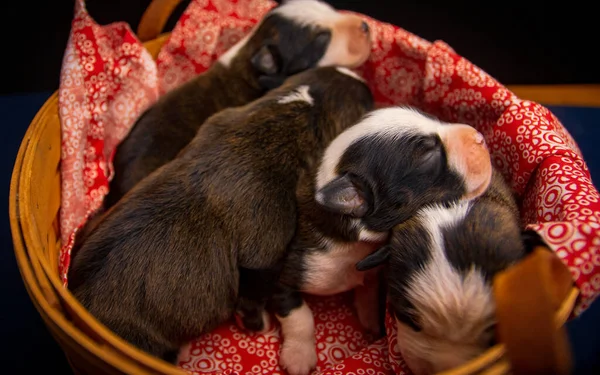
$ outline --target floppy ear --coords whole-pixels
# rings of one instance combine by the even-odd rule
[[[347,174],[333,180],[316,192],[315,198],[318,203],[331,211],[340,214],[346,214],[355,217],[363,217],[369,209],[369,205],[364,197],[364,193],[357,188],[350,179]]]
[[[269,44],[265,44],[253,55],[250,61],[253,67],[262,73],[269,75],[273,75],[279,72],[281,68],[279,60],[272,48]]]
[[[367,256],[356,264],[355,268],[359,271],[366,271],[376,267],[386,262],[389,257],[391,249],[390,245],[385,245]]]
[[[291,75],[308,69],[316,66],[319,60],[324,56],[331,41],[331,31],[326,31],[320,33],[288,64],[286,71],[287,75]]]

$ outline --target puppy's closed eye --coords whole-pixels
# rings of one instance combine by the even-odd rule
[[[435,176],[439,175],[442,171],[445,161],[443,146],[440,139],[436,137],[427,137],[421,140],[417,151],[421,153],[419,160],[418,158],[417,171],[420,173]]]
[[[301,53],[296,56],[289,64],[286,69],[286,73],[289,75],[308,69],[314,66],[325,52],[326,52],[331,40],[331,31],[324,31],[316,35],[316,36],[304,49]]]

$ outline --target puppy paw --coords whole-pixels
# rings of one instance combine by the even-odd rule
[[[264,334],[270,330],[271,328],[271,322],[269,313],[267,311],[263,310],[261,314],[261,323],[256,326],[258,329],[253,330],[261,334]]]
[[[289,375],[307,375],[316,367],[317,359],[315,343],[311,341],[291,341],[284,341],[280,355],[280,366],[287,371]]]
[[[383,336],[386,333],[382,330],[383,326],[383,319],[381,307],[378,273],[377,271],[370,271],[365,276],[365,284],[356,288],[354,295],[354,305],[360,323],[365,330],[376,338]]]
[[[379,336],[381,332],[381,325],[379,321],[378,313],[372,310],[365,307],[363,308],[357,309],[357,313],[361,324],[364,329],[370,333],[374,335]]]
[[[250,300],[244,298],[240,298],[235,313],[235,319],[238,326],[243,329],[250,331],[261,333],[267,332],[271,327],[269,314],[265,309],[262,303]]]
[[[250,315],[245,315],[244,312],[236,311],[235,316],[235,320],[237,325],[242,329],[263,334],[269,331],[271,328],[270,316],[267,312],[263,310],[263,311],[254,313]]]
[[[360,323],[365,330],[369,333],[373,334],[377,337],[381,335],[381,328],[382,328],[379,317],[379,312],[377,307],[370,304],[360,303],[363,302],[359,299],[357,299],[354,304]]]

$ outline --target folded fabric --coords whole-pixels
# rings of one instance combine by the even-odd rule
[[[475,126],[486,138],[494,164],[503,174],[519,197],[524,222],[539,233],[570,269],[582,295],[574,313],[582,312],[600,292],[600,206],[598,194],[576,143],[555,116],[540,104],[520,99],[483,71],[459,55],[443,42],[430,43],[398,27],[365,17],[372,31],[373,49],[371,57],[358,71],[368,82],[379,106],[406,104],[416,106],[446,121],[466,123]],[[86,11],[83,0],[77,0],[71,34],[64,59],[59,92],[59,106],[62,134],[62,196],[60,222],[62,245],[59,267],[61,278],[65,283],[74,236],[90,214],[100,206],[112,174],[111,161],[116,145],[127,133],[139,114],[161,95],[204,71],[226,50],[245,35],[275,3],[264,0],[193,0],[178,22],[155,62],[126,24],[120,23],[103,26],[97,25]],[[395,328],[389,313],[386,320],[387,336],[376,341],[364,334],[353,311],[350,293],[330,297],[308,297],[308,301],[315,314],[318,358],[317,374],[376,374],[407,373],[400,355],[395,349]],[[286,373],[277,366],[280,337],[276,325],[267,334],[250,334],[241,330],[231,321],[191,343],[182,351],[180,366],[193,373],[206,374]]]

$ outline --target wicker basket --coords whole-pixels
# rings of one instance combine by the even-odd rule
[[[59,168],[61,147],[60,122],[58,112],[58,93],[54,93],[42,107],[32,122],[22,142],[13,171],[10,189],[10,219],[16,257],[24,282],[33,302],[52,334],[64,350],[75,372],[82,374],[186,374],[182,370],[150,356],[130,345],[111,332],[86,311],[62,284],[58,275],[58,258],[60,247],[58,217],[60,202],[60,172]],[[541,283],[551,283],[558,259],[547,251],[538,251],[532,256],[530,265],[520,265],[499,276],[495,283],[496,294],[499,310],[518,300],[511,297],[507,301],[498,297],[503,294],[513,296],[508,291],[519,290],[510,281],[520,278],[526,273]],[[568,362],[568,352],[564,332],[551,330],[546,336],[522,328],[531,326],[531,314],[521,314],[515,323],[506,319],[505,343],[518,332],[522,336],[527,333],[529,339],[550,341],[552,345],[545,345],[545,353],[536,352],[534,357],[545,357],[542,361],[555,367]],[[159,34],[179,0],[154,0],[142,18],[138,32],[145,46],[155,59],[167,36]],[[517,347],[503,344],[495,346],[478,358],[445,374],[501,374],[509,371],[509,357],[514,371],[519,350],[517,341]],[[558,305],[555,300],[552,310],[537,311],[537,314],[545,314],[555,321],[556,327],[561,327],[569,317],[577,297],[577,290],[569,283],[567,289],[557,294],[555,287],[545,288],[546,294],[540,293],[542,299],[551,300],[560,297]],[[524,88],[523,97],[533,92]],[[531,267],[537,268],[537,272],[532,272]],[[519,88],[514,88],[519,95]]]

